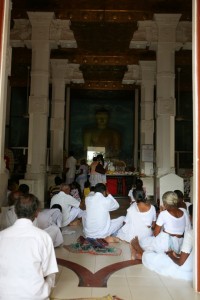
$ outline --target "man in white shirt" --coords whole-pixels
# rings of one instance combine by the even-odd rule
[[[66,175],[66,182],[67,184],[71,184],[74,180],[75,179],[76,169],[77,161],[74,157],[73,155],[74,155],[73,151],[70,151],[69,153],[69,157],[67,158],[65,167]]]
[[[52,197],[51,201],[50,206],[51,207],[56,204],[59,204],[62,208],[62,224],[61,226],[62,228],[68,225],[76,218],[82,218],[83,214],[84,216],[84,211],[79,208],[80,204],[80,202],[76,199],[70,195],[70,187],[68,184],[64,183],[60,185],[60,192]]]
[[[26,195],[20,196],[15,205],[15,211],[18,218],[14,224],[8,228],[0,232],[0,300],[7,300],[20,299],[33,300],[37,299],[44,300],[48,300],[50,293],[55,281],[55,274],[58,270],[53,244],[49,235],[44,231],[34,226],[33,221],[37,215],[39,207],[39,200],[33,195],[30,194]]]
[[[114,199],[112,195],[107,193],[106,186],[102,183],[97,183],[94,189],[95,194],[87,196],[85,200],[86,208],[86,214],[83,219],[84,233],[86,237],[93,238],[106,238],[118,231],[121,227],[125,218],[124,216],[119,217],[111,220],[110,215],[110,211],[118,210],[119,206],[118,202]]]

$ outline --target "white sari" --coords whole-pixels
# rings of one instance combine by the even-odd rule
[[[118,231],[117,236],[120,239],[129,242],[137,235],[139,239],[144,237],[148,237],[153,235],[153,232],[151,228],[152,222],[156,220],[156,214],[154,206],[151,205],[150,209],[146,212],[140,212],[136,203],[133,203],[127,211],[127,215],[125,219],[125,225]]]

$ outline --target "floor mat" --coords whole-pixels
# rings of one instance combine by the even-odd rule
[[[80,236],[77,241],[76,243],[73,243],[69,245],[64,245],[63,247],[69,251],[73,253],[89,253],[95,255],[104,255],[117,256],[121,255],[121,249],[114,247],[109,246],[107,242],[103,239],[99,239],[85,238],[82,236]]]

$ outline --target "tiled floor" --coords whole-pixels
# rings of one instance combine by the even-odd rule
[[[79,279],[75,272],[63,266],[59,266],[59,271],[56,282],[56,286],[52,292],[51,299],[55,300],[64,299],[98,297],[109,295],[116,295],[125,300],[144,300],[148,299],[159,300],[194,300],[200,299],[200,294],[194,292],[192,288],[192,283],[184,281],[167,278],[159,275],[145,268],[141,263],[124,268],[114,273],[108,278],[107,287],[79,287]],[[122,242],[114,245],[121,248],[122,252],[120,256],[109,256],[85,254],[77,254],[71,253],[62,247],[56,249],[56,257],[69,261],[70,261],[85,267],[93,273],[98,271],[106,266],[120,262],[130,260],[130,254],[129,245]],[[64,236],[65,244],[69,244],[76,241],[78,237],[82,234],[82,230],[81,226],[73,227],[75,229],[76,233]]]

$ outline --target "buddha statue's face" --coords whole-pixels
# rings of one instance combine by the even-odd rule
[[[99,129],[103,129],[106,128],[108,123],[109,117],[108,113],[104,112],[100,112],[96,114],[96,118],[97,126]]]

